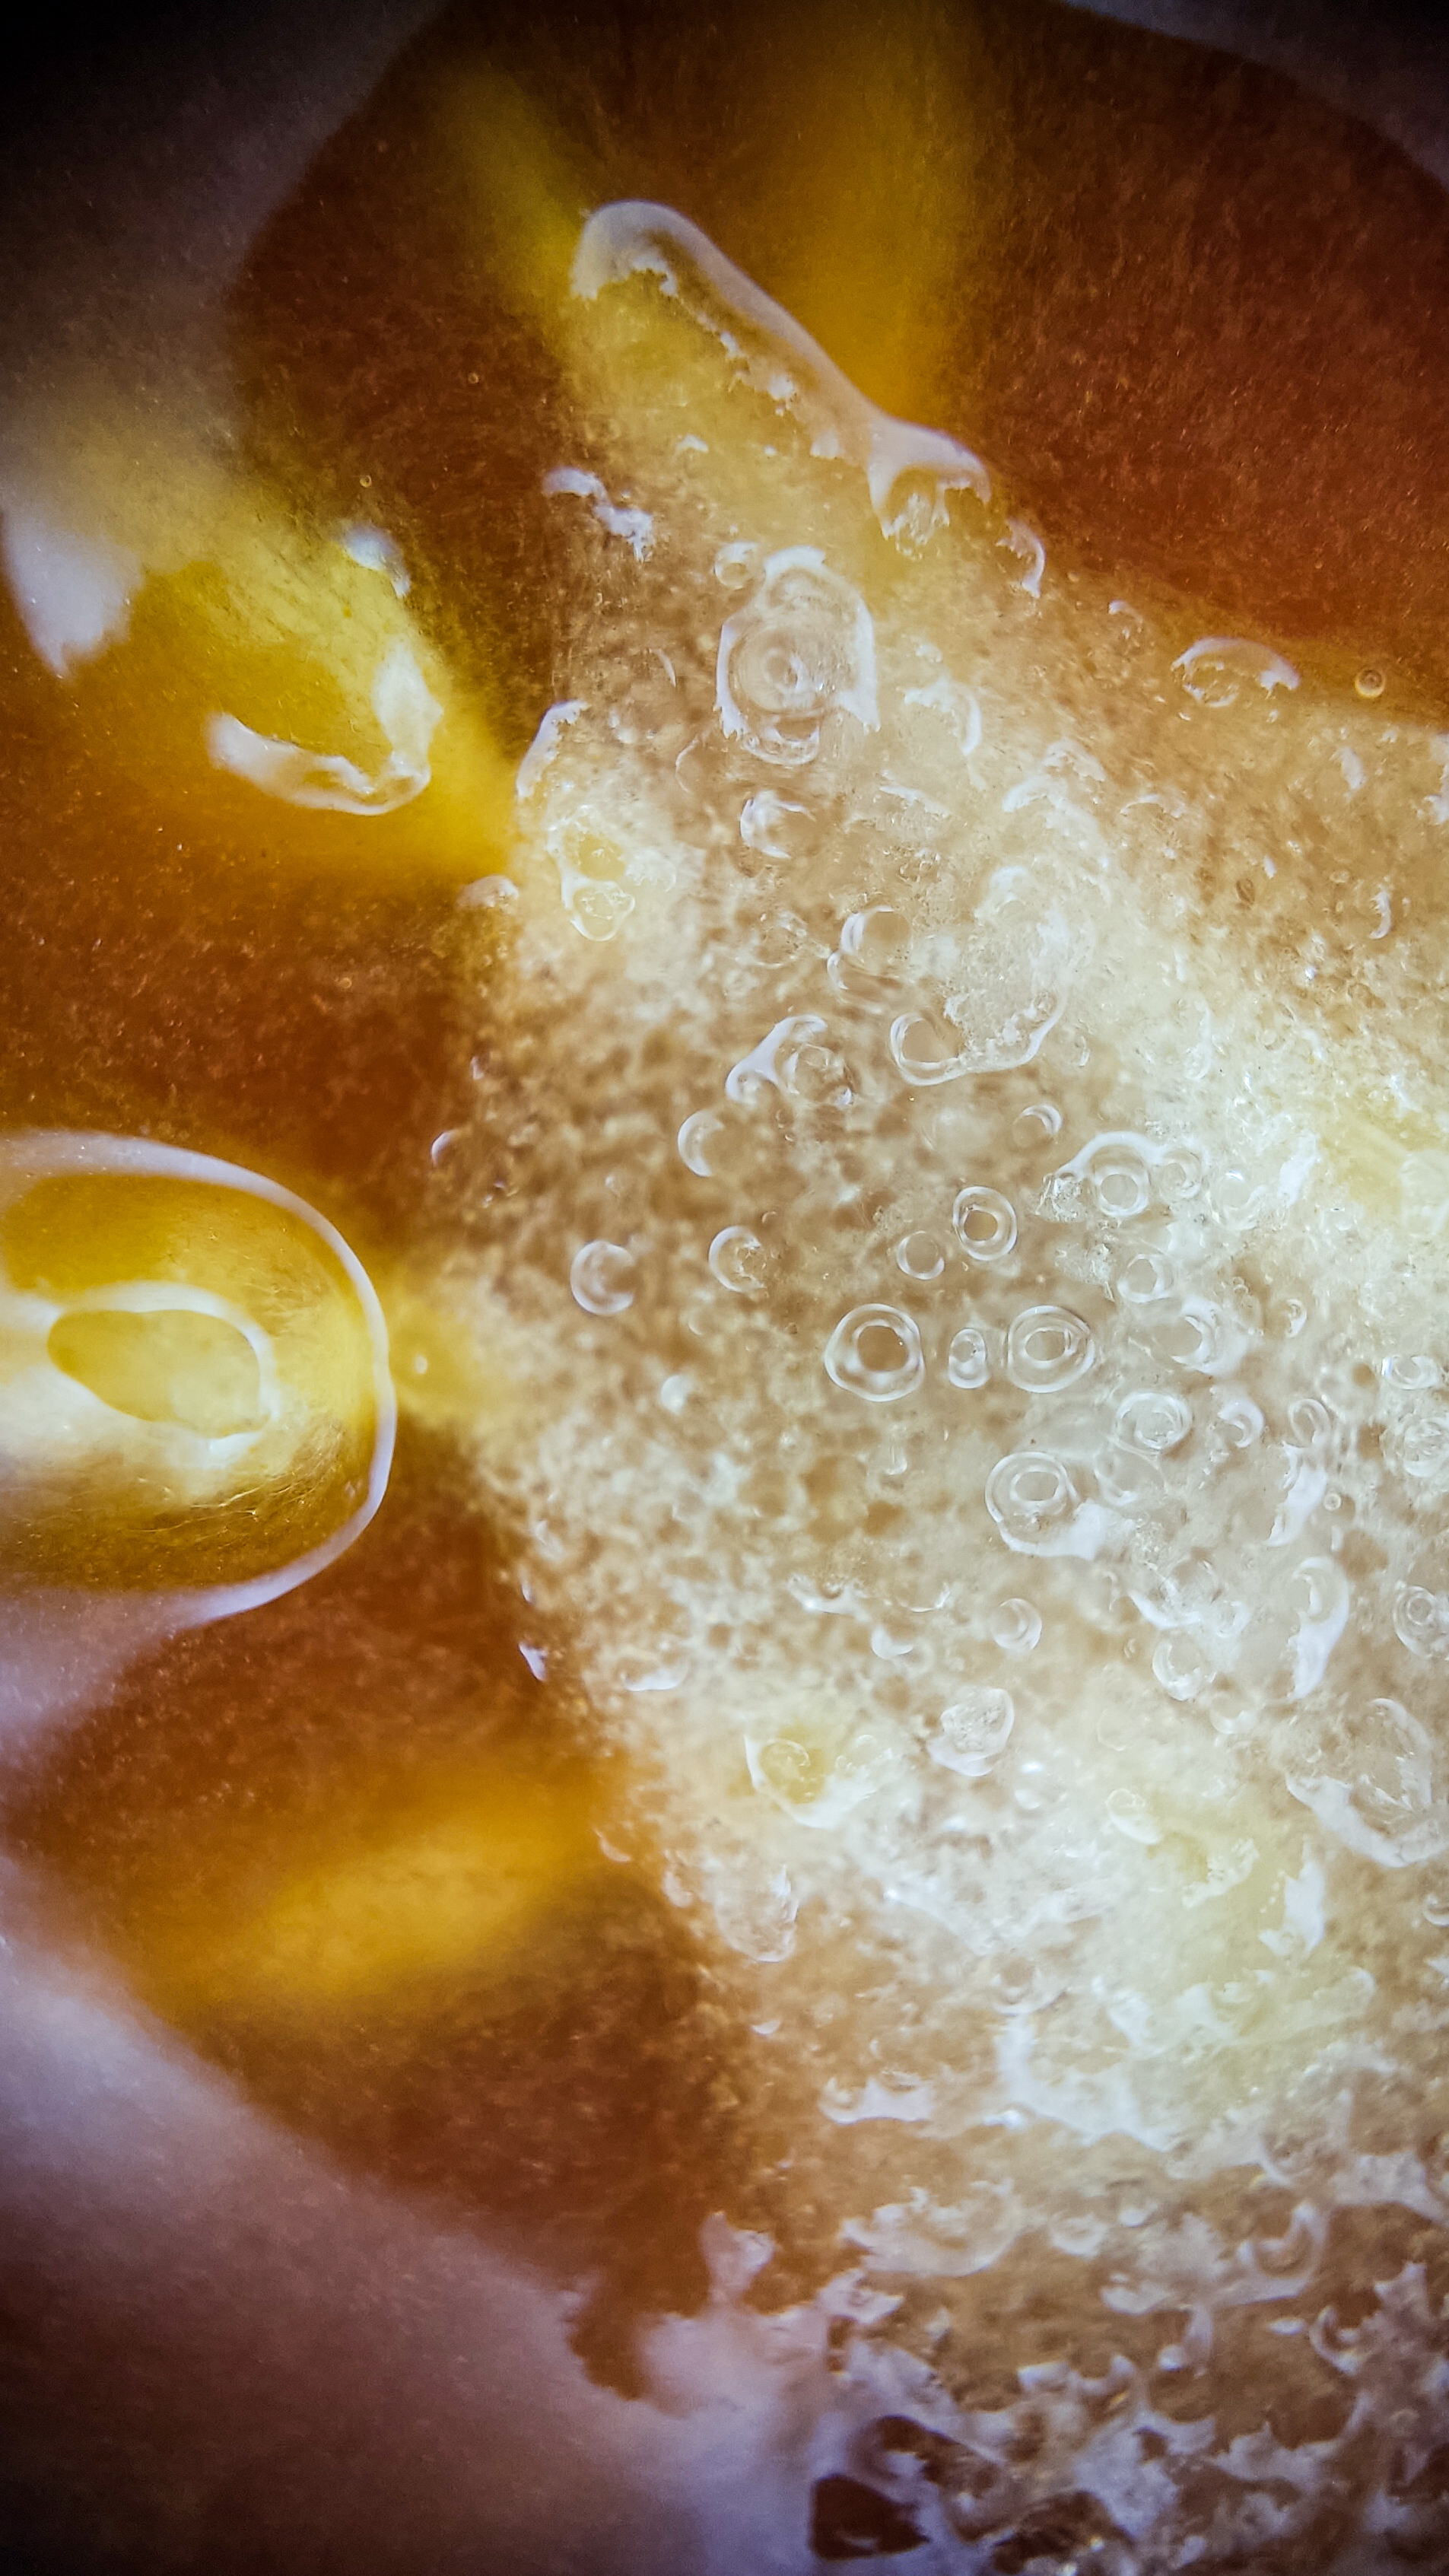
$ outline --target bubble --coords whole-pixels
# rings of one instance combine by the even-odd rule
[[[905,1276],[925,1284],[940,1277],[945,1269],[945,1256],[937,1240],[927,1232],[918,1230],[907,1234],[896,1244],[895,1255],[897,1265]]]
[[[1278,687],[1297,690],[1301,676],[1282,656],[1260,643],[1238,638],[1211,637],[1199,640],[1178,657],[1171,667],[1181,673],[1184,691],[1200,704],[1213,709],[1228,709],[1237,702],[1242,688],[1255,683],[1268,694]]]
[[[1002,1955],[994,1965],[986,1988],[992,2007],[1004,2016],[1013,2017],[1047,2009],[1064,1992],[1064,1980],[1046,1962],[1024,1952],[1013,1952]]]
[[[1104,1500],[1115,1507],[1134,1513],[1152,1509],[1162,1498],[1163,1480],[1154,1459],[1140,1449],[1119,1440],[1112,1440],[1096,1454],[1095,1464],[1098,1489]]]
[[[1289,1408],[1288,1425],[1294,1441],[1305,1450],[1320,1449],[1327,1440],[1333,1426],[1328,1408],[1318,1399],[1310,1397],[1296,1400]]]
[[[1000,1651],[1023,1656],[1032,1652],[1040,1640],[1043,1628],[1041,1614],[1030,1601],[1014,1597],[1000,1602],[993,1611],[988,1622],[988,1633]]]
[[[1046,563],[1046,551],[1041,539],[1025,520],[1014,518],[1006,522],[1006,531],[998,541],[999,548],[1009,552],[1023,567],[1017,586],[1034,601],[1039,601],[1041,583]]]
[[[1200,1643],[1190,1635],[1179,1632],[1161,1635],[1153,1653],[1152,1670],[1161,1687],[1175,1700],[1185,1703],[1195,1699],[1211,1677],[1212,1667]]]
[[[953,1338],[948,1351],[947,1372],[950,1383],[959,1388],[970,1389],[984,1385],[989,1375],[989,1362],[986,1336],[979,1327],[967,1326],[958,1331]]]
[[[1376,700],[1383,695],[1386,684],[1385,672],[1374,666],[1363,666],[1356,675],[1354,683],[1355,690],[1359,697],[1368,701]]]
[[[723,730],[757,757],[787,768],[804,767],[818,755],[822,722],[833,711],[848,713],[869,731],[877,728],[874,630],[865,604],[847,582],[827,568],[820,550],[797,546],[769,557],[757,593],[722,627],[717,658],[717,704]]]
[[[1056,1393],[1073,1384],[1091,1370],[1096,1354],[1093,1335],[1083,1319],[1066,1308],[1049,1304],[1026,1308],[1013,1318],[1007,1334],[1005,1371],[1014,1384],[1028,1393]]]
[[[1425,1895],[1422,1904],[1422,1912],[1431,1925],[1437,1929],[1449,1926],[1449,1891],[1436,1891]]]
[[[1395,1631],[1401,1642],[1414,1654],[1432,1660],[1449,1659],[1449,1594],[1436,1594],[1421,1586],[1403,1586],[1397,1596],[1393,1617]]]
[[[901,1014],[892,1023],[889,1040],[893,1060],[905,1080],[915,1086],[933,1085],[959,1079],[972,1069],[971,1058],[960,1049],[954,1033],[945,1032],[937,1022],[920,1012]]]
[[[1167,1147],[1156,1162],[1156,1184],[1161,1197],[1169,1204],[1195,1197],[1201,1189],[1206,1171],[1205,1157],[1198,1147],[1183,1144]]]
[[[1401,1427],[1398,1445],[1399,1460],[1404,1474],[1415,1481],[1426,1481],[1437,1477],[1449,1463],[1449,1411],[1421,1409],[1412,1415]]]
[[[808,805],[792,805],[785,796],[777,796],[773,787],[761,787],[755,796],[747,796],[740,810],[740,837],[747,850],[757,850],[762,859],[789,859],[789,845],[780,839],[788,814],[809,814]]]
[[[587,1243],[574,1254],[570,1269],[570,1286],[576,1302],[586,1312],[596,1316],[612,1316],[632,1306],[634,1295],[635,1260],[626,1248],[602,1239]]]
[[[868,1304],[852,1310],[835,1326],[824,1351],[824,1366],[837,1387],[873,1402],[895,1401],[910,1394],[922,1383],[925,1367],[918,1328],[909,1316],[885,1304]]]
[[[1118,1275],[1115,1284],[1117,1295],[1130,1305],[1144,1305],[1155,1302],[1171,1293],[1175,1280],[1173,1266],[1166,1256],[1156,1251],[1135,1254]]]
[[[686,1166],[700,1178],[715,1177],[715,1167],[710,1158],[712,1148],[724,1130],[725,1121],[719,1112],[703,1109],[688,1116],[678,1130],[677,1149]]]
[[[1427,1355],[1388,1357],[1382,1364],[1382,1375],[1386,1383],[1397,1391],[1424,1392],[1439,1385],[1442,1373],[1437,1363]]]
[[[1425,1729],[1399,1701],[1382,1697],[1361,1709],[1345,1708],[1315,1731],[1303,1724],[1302,1742],[1285,1775],[1289,1791],[1347,1846],[1382,1867],[1414,1866],[1442,1851],[1446,1838],[1444,1818],[1435,1809],[1432,1747]]]
[[[1008,1541],[1028,1548],[1060,1531],[1071,1519],[1080,1500],[1066,1467],[1057,1459],[1037,1451],[1019,1451],[1002,1458],[991,1471],[985,1490],[987,1508]]]
[[[1152,1201],[1152,1180],[1146,1161],[1128,1144],[1108,1144],[1092,1158],[1086,1173],[1094,1201],[1101,1214],[1117,1222],[1143,1214]]]
[[[983,731],[979,704],[972,691],[943,673],[923,687],[904,691],[902,701],[903,705],[919,707],[936,712],[951,729],[962,758],[967,760],[979,745]]]
[[[558,869],[561,896],[566,914],[583,937],[598,944],[610,941],[635,908],[635,895],[621,879],[630,862],[610,831],[598,826],[586,812],[578,812],[549,827],[546,843]]]
[[[882,1736],[869,1728],[859,1728],[838,1753],[811,1739],[781,1737],[762,1742],[746,1737],[746,1761],[755,1788],[787,1814],[816,1828],[829,1828],[876,1790],[891,1767],[891,1748]]]
[[[1232,1353],[1241,1346],[1241,1336],[1236,1336],[1225,1311],[1211,1301],[1198,1297],[1185,1299],[1178,1314],[1155,1329],[1152,1338],[1158,1354],[1186,1370],[1211,1375],[1223,1369]]]
[[[953,1224],[962,1249],[973,1262],[990,1265],[1007,1257],[1015,1246],[1018,1231],[1016,1214],[1011,1204],[1000,1192],[983,1185],[968,1185],[960,1190],[953,1206]]]
[[[1230,1450],[1241,1451],[1251,1446],[1262,1436],[1265,1426],[1263,1412],[1251,1398],[1240,1394],[1225,1397],[1218,1409],[1214,1423]]]
[[[1162,1840],[1162,1833],[1145,1797],[1139,1792],[1124,1787],[1114,1790],[1106,1800],[1106,1813],[1112,1824],[1127,1838],[1149,1848]]]
[[[721,547],[715,556],[712,568],[716,579],[727,589],[738,590],[748,587],[756,575],[759,561],[758,545],[748,541],[736,541]]]
[[[754,1050],[731,1069],[725,1083],[726,1098],[746,1108],[758,1102],[767,1085],[810,1106],[847,1106],[854,1094],[842,1056],[828,1043],[828,1023],[814,1014],[794,1014],[778,1022]]]
[[[852,913],[842,925],[838,948],[828,962],[828,971],[835,988],[850,998],[885,1007],[896,990],[906,962],[910,926],[904,916],[890,906],[876,905]]]
[[[941,1713],[936,1730],[926,1746],[934,1762],[963,1776],[976,1778],[984,1776],[1005,1748],[1015,1721],[1014,1702],[1007,1691],[989,1686],[972,1686]]]
[[[1142,1452],[1155,1456],[1170,1452],[1186,1438],[1192,1426],[1191,1408],[1179,1394],[1163,1390],[1139,1390],[1128,1395],[1119,1406],[1114,1424],[1118,1438]]]
[[[1062,1112],[1052,1101],[1042,1100],[1023,1109],[1012,1123],[1012,1139],[1021,1150],[1028,1150],[1054,1138],[1062,1130]]]
[[[765,1253],[759,1238],[745,1227],[733,1226],[720,1231],[710,1244],[708,1255],[709,1268],[720,1285],[735,1294],[750,1296],[761,1293],[765,1285],[764,1271]]]
[[[1213,1199],[1217,1213],[1229,1226],[1248,1225],[1254,1221],[1263,1204],[1265,1193],[1261,1185],[1253,1182],[1249,1175],[1236,1167],[1221,1173],[1215,1185]]]

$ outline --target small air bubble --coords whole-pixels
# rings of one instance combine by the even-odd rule
[[[758,1237],[746,1228],[733,1226],[724,1229],[715,1236],[709,1248],[708,1259],[711,1272],[722,1287],[738,1295],[752,1296],[760,1294],[764,1287],[764,1249]]]
[[[598,1239],[583,1246],[574,1254],[570,1269],[570,1286],[575,1300],[584,1311],[596,1316],[613,1316],[633,1305],[635,1265],[633,1257],[624,1247]]]
[[[1008,1257],[1017,1240],[1017,1217],[1009,1201],[998,1191],[982,1185],[968,1185],[959,1192],[953,1208],[953,1224],[964,1253],[976,1264],[990,1264]]]
[[[1093,1335],[1082,1317],[1056,1305],[1039,1305],[1024,1310],[1011,1320],[1006,1343],[1006,1374],[1023,1392],[1056,1394],[1076,1382],[1090,1370],[1096,1357]]]
[[[1386,684],[1385,672],[1374,666],[1364,666],[1356,675],[1354,683],[1355,690],[1360,698],[1370,701],[1376,700],[1383,695]]]
[[[895,1401],[915,1391],[925,1375],[919,1331],[911,1317],[886,1305],[872,1304],[852,1310],[835,1326],[823,1356],[827,1372],[837,1387],[873,1402]]]
[[[1054,1138],[1062,1128],[1062,1112],[1053,1102],[1042,1100],[1022,1110],[1013,1122],[1012,1136],[1019,1149],[1028,1150]]]
[[[1010,1694],[998,1688],[974,1686],[943,1711],[927,1749],[935,1763],[969,1778],[983,1777],[1004,1749],[1014,1724],[1015,1710]]]
[[[1040,1640],[1043,1628],[1041,1614],[1031,1602],[1021,1598],[1010,1598],[999,1603],[993,1611],[988,1624],[988,1632],[994,1644],[1003,1652],[1024,1656],[1032,1652]]]
[[[968,1389],[981,1387],[990,1375],[986,1336],[979,1327],[967,1326],[958,1331],[951,1341],[947,1362],[947,1372],[950,1383],[959,1388]]]
[[[930,1282],[941,1276],[945,1266],[945,1256],[935,1238],[925,1231],[914,1231],[903,1237],[896,1246],[895,1255],[897,1264],[904,1275],[918,1282]]]

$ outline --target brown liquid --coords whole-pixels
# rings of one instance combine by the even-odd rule
[[[1184,625],[1261,634],[1345,696],[1355,669],[1383,669],[1385,720],[1443,710],[1449,574],[1439,523],[1449,482],[1449,215],[1439,192],[1385,145],[1267,75],[1062,11],[987,7],[815,24],[737,8],[702,31],[640,8],[581,26],[522,11],[503,32],[457,11],[405,54],[256,243],[230,312],[250,460],[309,522],[362,515],[396,534],[416,572],[410,609],[468,687],[506,761],[522,754],[598,601],[539,486],[540,462],[576,449],[566,376],[519,279],[506,80],[561,137],[578,206],[640,196],[681,208],[807,327],[872,399],[979,445],[1060,555]],[[592,2370],[632,2391],[639,2320],[701,2301],[700,2223],[714,2210],[782,2235],[767,2305],[816,2288],[838,2256],[814,2220],[790,2083],[741,2109],[739,1997],[640,1868],[600,1857],[618,1798],[560,1635],[535,1682],[508,1530],[486,1526],[440,1408],[407,1431],[384,1512],[349,1556],[295,1596],[163,1647],[37,1758],[9,1810],[14,1848],[47,1871],[63,1928],[113,1955],[137,1995],[260,2101],[355,2168],[480,2224],[591,2289],[576,2336]],[[238,1160],[294,1187],[345,1231],[393,1307],[395,1366],[442,1361],[404,1295],[453,1225],[482,1227],[477,1205],[438,1217],[431,1142],[469,1117],[482,1055],[502,1195],[538,1153],[527,1044],[489,1066],[491,947],[456,911],[456,839],[434,869],[414,819],[379,822],[366,854],[340,822],[262,803],[167,747],[153,692],[196,601],[139,603],[129,642],[59,683],[6,611],[2,801],[11,916],[0,962],[6,1122],[138,1133]],[[1157,2350],[1163,2324],[1105,2315],[1079,2264],[1034,2249],[953,2290],[952,2384],[986,2410],[1064,2343],[1084,2373]],[[1445,2261],[1438,2233],[1408,2216],[1341,2212],[1326,2269],[1348,2292],[1425,2259],[1436,2303]],[[1298,2342],[1285,2344],[1271,2427],[1284,2444],[1336,2433],[1346,2406]],[[1003,2571],[1087,2546],[1091,2513],[1074,2498],[1020,2512]],[[1224,2326],[1213,2369],[1220,2444],[1264,2420],[1257,2399],[1232,2415],[1235,2321]],[[1257,2566],[1323,2564],[1337,2507]],[[474,96],[495,157],[479,183],[456,138]],[[501,1850],[518,1864],[513,1911],[476,1899]],[[406,1889],[431,1870],[452,1935]],[[1265,2191],[1260,2235],[1287,2228],[1292,2201]],[[896,2322],[923,2343],[936,2284]],[[863,1961],[844,1935],[836,1983],[849,1996]],[[1198,2393],[1183,2381],[1160,2402],[1190,2419]]]

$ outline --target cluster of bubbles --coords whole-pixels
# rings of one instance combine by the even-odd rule
[[[1435,2154],[1449,1971],[1422,1888],[1449,1846],[1442,1740],[1449,1644],[1449,1354],[1430,1256],[1449,1214],[1449,1149],[1407,1039],[1393,1092],[1325,1032],[1318,995],[1356,980],[1419,1026],[1413,955],[1376,943],[1392,849],[1435,851],[1430,738],[1321,697],[1266,644],[1209,636],[1178,652],[1135,611],[1055,581],[1038,541],[963,480],[907,528],[876,508],[860,414],[823,441],[828,384],[790,343],[745,464],[711,482],[706,439],[678,466],[636,441],[620,476],[649,500],[667,574],[635,558],[526,767],[519,1028],[556,1085],[492,1230],[480,1291],[530,1333],[528,1430],[479,1444],[480,1474],[522,1531],[529,1596],[567,1623],[600,1719],[638,1754],[672,1894],[770,1994],[761,2047],[787,2033],[802,2122],[851,2139],[853,2193],[950,2141],[999,2196],[968,2254],[921,2180],[918,2217],[849,2217],[865,2274],[962,2282],[1034,2229],[1084,2261],[1109,2247],[1119,2313],[1189,2312],[1159,2368],[1203,2367],[1218,2306],[1304,2297],[1333,2211],[1381,2204],[1449,2224]],[[715,338],[727,264],[638,208],[599,243],[586,294],[677,292]],[[1199,2183],[1246,2169],[1308,2208],[1304,2278],[1226,2249],[1191,2205]],[[889,1972],[837,2015],[830,1925],[848,1917]],[[1136,2377],[1123,2435],[1175,2497],[1186,2471]],[[1089,2449],[1105,2398],[1063,2366],[1032,2391]],[[1390,2144],[1368,2143],[1338,2106],[1390,2081],[1416,2109]],[[1157,2226],[1120,2215],[1110,2176],[1133,2158]],[[986,2481],[1005,2477],[1006,2431],[960,2430]],[[912,589],[909,566],[926,546],[954,547],[952,583]],[[563,869],[591,830],[609,843],[582,883]],[[622,1644],[668,1684],[619,1686]],[[740,348],[772,328],[757,295]],[[1248,939],[1276,904],[1272,954]]]

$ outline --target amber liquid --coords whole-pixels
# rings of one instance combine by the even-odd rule
[[[302,518],[372,520],[396,534],[415,570],[410,611],[450,657],[506,763],[522,756],[593,608],[539,485],[541,464],[570,446],[570,389],[520,273],[504,94],[547,114],[577,206],[647,197],[685,211],[885,408],[969,438],[1066,562],[1217,626],[1265,636],[1326,682],[1382,671],[1386,713],[1432,714],[1448,691],[1449,213],[1438,190],[1388,145],[1265,72],[1068,11],[981,5],[795,15],[737,5],[696,26],[673,11],[451,13],[409,47],[255,240],[226,311],[246,463]],[[114,1959],[135,1995],[260,2103],[347,2165],[588,2285],[574,2339],[595,2375],[633,2391],[639,2321],[703,2299],[699,2227],[713,2210],[778,2235],[770,2303],[815,2289],[834,2261],[781,2179],[795,2143],[757,2097],[743,2116],[729,1997],[646,1869],[604,1857],[621,1794],[558,1636],[538,1680],[508,1530],[492,1527],[420,1371],[384,1510],[348,1555],[300,1593],[161,1647],[45,1744],[6,1794],[10,1845],[42,1873],[57,1933]],[[364,854],[337,823],[248,797],[166,747],[167,606],[139,602],[128,641],[57,679],[1,601],[6,938],[0,945],[0,1118],[148,1136],[259,1168],[326,1212],[380,1283],[419,1271],[443,1230],[432,1144],[469,1114],[490,1049],[490,971],[455,905],[463,865],[385,822]],[[1002,2265],[977,2304],[968,2370],[976,2405],[1058,2350],[1077,2275],[1037,2253],[1029,2276]],[[1287,2345],[1271,2421],[1283,2442],[1312,2440],[1345,2412]],[[1433,2234],[1404,2210],[1377,2216],[1370,2258],[1342,2223],[1341,2273],[1444,2257]],[[535,1109],[516,1062],[493,1094],[500,1193]],[[1073,2348],[1082,2368],[1160,2341],[1158,2325],[1091,2316]],[[396,1374],[437,1358],[403,1297],[392,1312]],[[502,1866],[518,1902],[499,1916],[478,1891]],[[1228,2367],[1217,2378],[1219,2440],[1235,2432]]]

